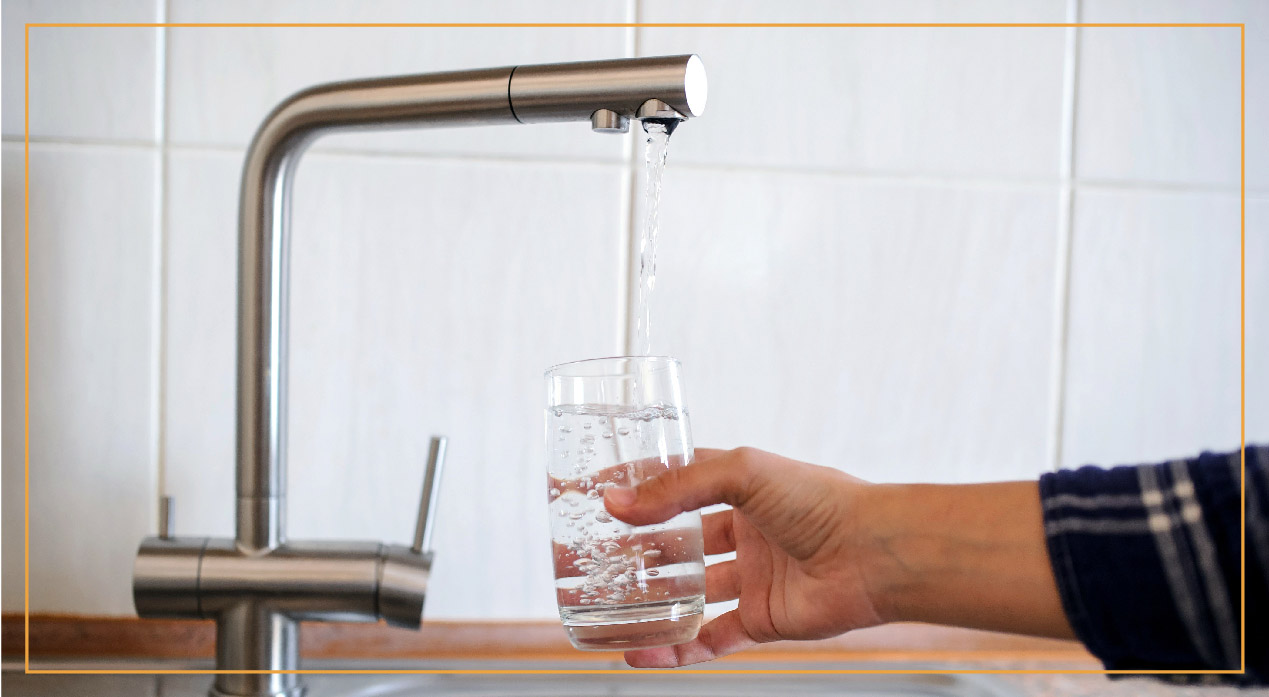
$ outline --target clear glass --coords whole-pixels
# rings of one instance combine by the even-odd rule
[[[694,639],[701,625],[704,607],[704,563],[700,513],[683,513],[662,524],[634,527],[613,518],[603,505],[603,491],[610,486],[631,486],[672,468],[688,466],[694,458],[688,416],[682,396],[680,363],[672,358],[644,356],[594,359],[559,365],[547,371],[546,443],[550,515],[556,591],[561,618],[573,645],[582,650],[618,650],[680,644]]]

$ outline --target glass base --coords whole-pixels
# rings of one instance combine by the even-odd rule
[[[669,646],[689,642],[696,637],[703,622],[704,598],[698,596],[690,599],[656,603],[644,603],[631,606],[566,608],[561,612],[569,639],[575,648],[585,651],[610,651]]]

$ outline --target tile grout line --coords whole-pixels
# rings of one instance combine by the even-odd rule
[[[619,288],[618,325],[620,354],[631,355],[633,336],[631,325],[634,315],[632,304],[637,296],[632,285],[636,277],[635,266],[638,256],[635,247],[637,240],[637,181],[636,170],[640,123],[634,119],[630,119],[630,132],[622,136],[626,139],[623,151],[621,215],[622,221],[622,241],[619,251]],[[638,57],[640,51],[638,27],[629,27],[627,37],[629,57]],[[640,15],[640,0],[629,0],[627,13],[632,23],[638,23]]]
[[[1059,172],[1058,221],[1053,300],[1053,342],[1050,373],[1050,398],[1047,453],[1050,459],[1047,469],[1052,472],[1061,469],[1063,463],[1064,423],[1068,363],[1071,286],[1071,270],[1075,197],[1077,186],[1074,175],[1079,59],[1079,27],[1068,27],[1066,31],[1063,70]],[[1081,13],[1080,0],[1067,0],[1066,22],[1078,23]]]
[[[155,91],[155,142],[157,146],[157,165],[155,170],[154,233],[152,249],[151,328],[151,460],[155,475],[154,515],[157,515],[159,501],[167,492],[167,472],[164,454],[165,446],[166,369],[167,329],[165,317],[167,282],[167,229],[168,192],[166,184],[168,165],[167,81],[168,73],[167,27],[158,27],[155,34],[156,46],[154,83]],[[165,22],[168,15],[167,0],[155,0],[160,23]]]
[[[1239,195],[1239,185],[1231,185],[1102,179],[1054,178],[998,178],[952,174],[936,174],[894,170],[848,170],[778,165],[677,162],[674,168],[685,171],[813,176],[880,184],[906,184],[933,187],[988,188],[1015,190],[1066,186],[1076,190],[1134,191],[1148,193],[1220,194]],[[624,152],[618,160],[591,158],[554,158],[529,155],[525,156],[387,151],[318,147],[309,151],[312,157],[346,157],[372,159],[394,159],[446,164],[514,165],[539,165],[593,167],[626,167],[630,153]],[[93,139],[31,138],[32,145],[49,146],[160,149],[156,143],[144,141]],[[245,157],[246,146],[215,144],[177,144],[166,140],[162,147],[167,151],[200,154],[217,153]],[[1247,194],[1251,199],[1269,197],[1269,188],[1248,187]],[[3,143],[22,144],[22,139],[4,136]]]

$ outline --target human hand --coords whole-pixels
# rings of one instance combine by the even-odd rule
[[[635,667],[670,667],[710,660],[760,643],[786,639],[814,639],[831,637],[849,630],[883,623],[870,594],[860,552],[852,510],[859,492],[869,485],[840,471],[799,462],[748,447],[729,451],[698,449],[694,465],[671,469],[633,488],[607,488],[604,501],[610,513],[629,524],[644,525],[662,522],[680,513],[722,502],[734,508],[703,516],[704,550],[707,555],[736,551],[736,559],[710,565],[706,570],[706,602],[739,599],[738,607],[708,623],[695,640],[681,645],[626,652],[627,661]]]
[[[705,625],[695,640],[678,646],[627,651],[626,662],[635,667],[674,667],[718,658],[761,643],[787,639],[817,639],[892,621],[915,621],[1068,639],[1075,636],[1061,605],[1047,551],[1036,481],[950,485],[874,485],[833,469],[807,464],[749,448],[726,451],[697,449],[695,464],[667,470],[633,488],[607,487],[604,501],[610,514],[634,526],[661,523],[680,513],[722,502],[733,507],[703,517],[705,554],[735,551],[737,559],[708,566],[705,574],[707,603],[739,599],[738,607]]]

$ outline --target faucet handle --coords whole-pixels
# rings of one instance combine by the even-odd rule
[[[439,486],[446,452],[447,438],[443,436],[434,436],[431,440],[426,468],[424,475],[422,494],[412,549],[413,553],[430,554],[432,550],[432,539],[439,496]]]
[[[158,516],[158,538],[165,540],[170,540],[174,535],[174,497],[169,495],[165,495],[160,498]]]

